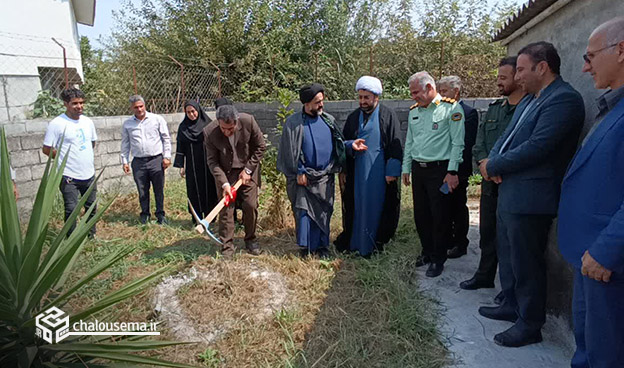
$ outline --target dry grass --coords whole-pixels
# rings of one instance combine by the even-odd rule
[[[214,281],[196,281],[178,292],[184,310],[202,332],[219,325],[227,324],[227,331],[211,344],[200,343],[169,348],[157,352],[160,357],[174,361],[213,367],[441,367],[447,360],[446,350],[438,340],[436,303],[417,292],[413,263],[419,250],[411,217],[411,196],[404,191],[404,209],[397,236],[385,253],[367,260],[348,255],[339,255],[331,262],[298,258],[290,213],[283,228],[267,228],[270,223],[263,206],[266,200],[266,192],[261,195],[259,242],[265,251],[260,257],[252,257],[241,252],[232,261],[224,261],[218,256],[216,247],[194,232],[186,208],[184,185],[180,180],[167,182],[165,198],[170,226],[138,225],[138,200],[135,194],[118,197],[98,226],[98,240],[89,243],[77,265],[84,271],[114,250],[129,246],[133,249],[132,253],[83,290],[82,298],[72,301],[71,306],[76,310],[84,308],[99,297],[162,266],[172,266],[171,274],[185,273],[192,267],[212,275]],[[155,318],[152,302],[154,292],[150,289],[115,307],[106,317],[121,321],[144,321]],[[249,279],[251,269],[263,269],[283,275],[288,295],[287,302],[269,315],[257,312],[264,307],[269,280]],[[340,230],[340,204],[337,200],[332,226],[332,239]],[[162,339],[176,339],[166,326],[161,326]],[[53,227],[61,223],[59,213]]]

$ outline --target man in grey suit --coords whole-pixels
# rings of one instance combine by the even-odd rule
[[[560,77],[560,58],[552,43],[538,42],[527,45],[519,51],[515,78],[527,94],[518,105],[511,122],[490,153],[485,165],[486,171],[485,180],[491,180],[499,184],[499,195],[497,211],[497,234],[501,284],[505,298],[503,304],[497,307],[480,307],[479,313],[488,318],[513,322],[513,326],[493,338],[496,343],[503,346],[518,347],[542,341],[541,328],[545,321],[546,287],[546,267],[545,254],[550,226],[557,213],[561,182],[568,164],[574,153],[585,115],[583,101],[579,93]]]

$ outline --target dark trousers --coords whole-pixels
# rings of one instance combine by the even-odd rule
[[[468,177],[459,177],[459,183],[457,188],[450,194],[451,201],[452,238],[448,248],[459,247],[465,249],[468,247],[469,243],[468,237],[467,237],[469,229],[469,210],[467,206],[467,199]]]
[[[237,201],[241,201],[243,217],[243,224],[245,231],[245,243],[248,244],[256,240],[256,229],[258,213],[258,186],[252,179],[248,185],[242,185],[237,192]],[[234,218],[235,204],[231,205],[222,209],[219,215],[219,235],[220,239],[224,245],[224,249],[230,248],[234,248],[233,241],[235,226]],[[236,183],[242,169],[232,169],[227,175],[229,183]],[[223,188],[217,188],[219,198],[223,198]]]
[[[530,332],[539,331],[545,322],[546,290],[546,268],[545,251],[547,246],[549,229],[552,223],[553,215],[509,214],[499,207],[497,213],[497,221],[498,254],[500,269],[500,279],[505,299],[504,307],[516,311],[518,318],[516,324],[525,331]]]
[[[79,201],[80,196],[84,195],[92,183],[94,183],[95,177],[85,180],[79,180],[64,176],[63,177],[60,186],[60,190],[64,199],[65,222],[67,220],[74,210]],[[97,210],[97,206],[95,205],[97,190],[96,184],[94,184],[94,188],[85,202],[85,211],[89,209],[92,205],[95,206],[89,218],[90,219],[94,216]],[[76,226],[75,221],[66,235],[70,235],[74,230]],[[93,236],[96,232],[95,224],[90,230],[90,235]]]
[[[613,273],[611,279],[608,283],[596,281],[582,275],[579,269],[575,269],[573,311],[574,330],[577,348],[571,363],[571,368],[604,368],[621,367],[624,363],[624,279],[620,274]]]
[[[433,166],[424,168],[420,167],[418,163],[413,162],[412,167],[412,186],[414,217],[416,227],[422,246],[422,254],[430,259],[432,263],[436,263],[443,264],[447,258],[447,248],[451,238],[450,233],[451,228],[450,211],[451,203],[450,194],[444,194],[439,190],[447,173],[447,166],[442,164],[439,166]]]
[[[138,190],[141,209],[141,216],[150,216],[150,185],[153,187],[156,205],[156,209],[155,214],[157,218],[165,217],[164,206],[164,193],[165,173],[162,164],[163,160],[162,155],[148,157],[138,157],[134,158],[131,165],[134,179]]]
[[[480,241],[479,245],[481,250],[479,265],[475,277],[480,281],[487,283],[494,282],[498,263],[496,244],[496,217],[498,193],[498,185],[492,182],[484,180],[481,185],[480,210],[480,221],[479,225]]]

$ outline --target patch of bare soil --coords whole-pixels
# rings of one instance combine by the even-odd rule
[[[316,322],[316,316],[324,301],[333,276],[340,265],[340,261],[323,263],[316,259],[303,260],[291,255],[277,257],[267,253],[257,257],[241,254],[231,261],[225,261],[208,257],[202,257],[193,263],[191,269],[182,274],[167,278],[154,289],[155,308],[164,334],[161,338],[166,340],[193,341],[199,343],[162,349],[161,358],[183,363],[198,364],[198,355],[209,349],[218,352],[220,366],[235,367],[280,366],[293,359],[303,347],[306,335]]]
[[[285,308],[290,293],[284,276],[279,273],[258,265],[243,265],[235,263],[215,262],[208,266],[193,267],[189,273],[170,277],[164,280],[156,289],[155,298],[156,310],[160,315],[177,339],[210,343],[218,339],[228,332],[237,321],[246,320],[255,323],[260,323],[272,317],[275,312]]]

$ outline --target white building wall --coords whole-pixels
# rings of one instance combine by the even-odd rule
[[[0,121],[20,119],[26,118],[41,88],[39,68],[57,68],[62,69],[64,65],[62,48],[53,41],[52,36],[66,48],[67,67],[76,71],[69,75],[82,80],[83,76],[78,33],[72,6],[71,0],[0,0],[0,61]],[[61,72],[57,77],[59,83],[65,83]]]

